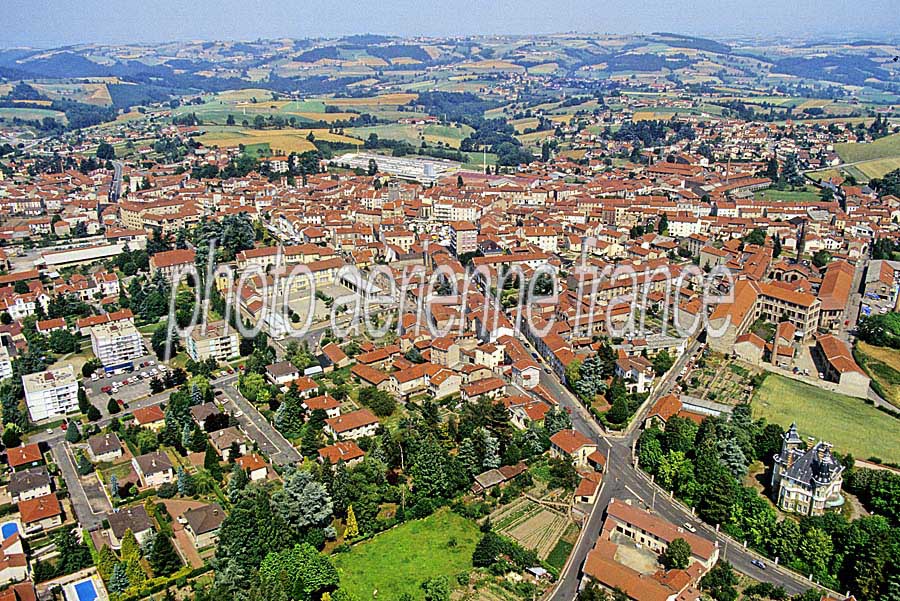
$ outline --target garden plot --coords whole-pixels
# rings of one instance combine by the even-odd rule
[[[524,497],[523,496],[492,514],[491,521],[498,532],[516,541],[524,547],[535,551],[540,559],[546,559],[568,527],[569,521],[564,513],[541,505]]]
[[[733,362],[718,354],[711,354],[707,357],[704,357],[685,379],[686,391],[691,395],[706,400],[732,405],[749,402],[752,397],[754,388],[753,379],[755,373],[746,367]]]

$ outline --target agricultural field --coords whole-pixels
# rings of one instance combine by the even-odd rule
[[[106,83],[60,83],[56,84],[32,84],[35,89],[48,98],[52,100],[61,100],[66,99],[87,104],[103,106],[108,106],[112,104],[112,99],[108,89]]]
[[[258,130],[236,127],[219,126],[204,127],[205,133],[197,139],[206,146],[231,147],[240,145],[253,146],[264,145],[268,147],[268,151],[275,154],[293,152],[300,153],[316,149],[314,144],[307,139],[310,133],[319,140],[352,144],[359,143],[355,139],[342,135],[331,133],[326,129],[298,129]]]
[[[900,350],[875,346],[859,341],[855,348],[855,356],[858,362],[872,379],[877,391],[887,400],[900,409]]]
[[[421,595],[420,583],[430,578],[444,576],[454,583],[457,575],[472,569],[471,557],[480,536],[478,525],[445,508],[424,519],[408,522],[378,535],[374,539],[354,545],[348,552],[333,555],[334,562],[340,573],[342,586],[359,599],[371,599],[377,589],[379,598],[398,599],[405,593],[417,598]]]
[[[431,124],[423,126],[399,124],[391,124],[368,127],[348,128],[344,130],[345,135],[351,136],[360,140],[366,140],[373,132],[381,139],[403,140],[418,148],[423,141],[430,145],[440,145],[459,149],[460,142],[473,131],[471,127],[465,126],[460,127],[436,125]]]
[[[900,168],[900,154],[898,156],[862,162],[852,166],[848,169],[856,169],[864,175],[866,180],[874,178],[880,178],[892,171]]]
[[[524,547],[535,551],[540,559],[546,559],[554,549],[570,523],[565,513],[565,508],[549,508],[522,496],[491,514],[490,519],[496,531],[516,541]]]
[[[764,417],[771,423],[776,423],[786,428],[793,422],[797,423],[801,436],[810,436],[828,441],[835,445],[837,451],[844,453],[848,452],[861,459],[875,457],[887,462],[900,463],[900,420],[881,411],[859,399],[839,394],[774,374],[769,374],[753,396],[752,407],[754,418]]]
[[[894,158],[900,158],[900,134],[894,134],[879,139],[871,143],[865,144],[853,143],[835,144],[835,150],[842,160],[848,163],[854,163],[862,161],[869,161],[877,159]]]
[[[0,120],[4,120],[11,121],[16,118],[27,120],[40,120],[46,117],[50,117],[64,123],[66,122],[65,114],[61,112],[47,109],[32,108],[2,107],[0,110]]]
[[[394,119],[409,115],[396,111],[397,107],[405,104],[417,98],[416,94],[407,93],[389,94],[371,97],[353,98],[323,98],[302,100],[301,101],[274,99],[271,91],[250,88],[203,96],[203,104],[192,104],[182,105],[173,111],[173,115],[181,115],[193,113],[206,124],[224,125],[230,115],[239,123],[244,120],[251,121],[257,116],[279,115],[287,119],[293,118],[301,122],[332,122],[351,119],[364,112],[388,119]],[[337,109],[337,112],[326,112],[326,105]]]

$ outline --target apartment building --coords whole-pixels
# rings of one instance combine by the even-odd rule
[[[145,354],[141,334],[130,321],[119,321],[95,325],[90,330],[92,349],[95,355],[102,363],[106,371],[110,372],[130,366],[133,360]]]
[[[478,232],[477,228],[472,222],[464,221],[455,221],[450,223],[450,249],[453,254],[458,257],[465,254],[477,251],[477,240]]]
[[[239,356],[239,338],[236,330],[229,328],[223,319],[206,325],[205,331],[200,327],[195,327],[186,341],[186,349],[189,356],[195,361],[199,362],[211,358],[219,362],[234,358]]]
[[[68,365],[60,368],[21,376],[25,392],[26,402],[32,421],[38,421],[53,417],[59,417],[78,409],[78,383],[72,366]]]

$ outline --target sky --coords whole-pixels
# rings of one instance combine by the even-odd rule
[[[645,33],[663,31],[717,37],[779,35],[803,37],[827,35],[857,39],[861,36],[888,38],[900,31],[900,12],[894,0],[433,0],[201,0],[2,0],[0,7],[0,46],[50,47],[81,43],[148,43],[179,40],[246,40],[282,37],[302,38],[371,33],[405,36],[441,36],[577,32],[584,33]]]

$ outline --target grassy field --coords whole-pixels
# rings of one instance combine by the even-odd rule
[[[433,577],[446,576],[455,586],[455,575],[472,569],[471,556],[480,535],[477,524],[445,509],[424,519],[405,523],[368,541],[356,545],[348,552],[334,555],[334,562],[340,573],[342,585],[358,599],[371,599],[376,588],[380,599],[399,599],[404,592],[421,599],[421,582]]]
[[[770,201],[795,202],[808,202],[820,200],[820,194],[819,190],[812,186],[807,186],[806,190],[786,190],[782,191],[770,188],[756,193],[755,199],[759,200]]]
[[[862,162],[847,168],[850,169],[855,169],[863,173],[866,177],[866,179],[879,178],[892,171],[900,168],[900,154],[898,156]]]
[[[889,462],[900,462],[900,421],[855,398],[831,392],[770,373],[754,395],[752,405],[754,418],[763,417],[786,428],[793,422],[797,423],[801,435],[827,440],[835,445],[837,452],[851,452],[854,457],[863,459],[874,456]]]
[[[858,341],[855,351],[855,355],[859,363],[873,380],[877,383],[884,398],[896,406],[900,408],[900,351],[884,347],[877,347]]]
[[[900,134],[894,134],[877,140],[869,144],[849,143],[835,145],[835,150],[844,162],[852,162],[865,161],[895,157],[900,157]]]
[[[27,108],[21,108],[5,107],[0,109],[0,119],[12,121],[15,118],[26,120],[40,120],[46,117],[51,117],[64,123],[66,122],[65,114],[61,112],[47,109]]]

